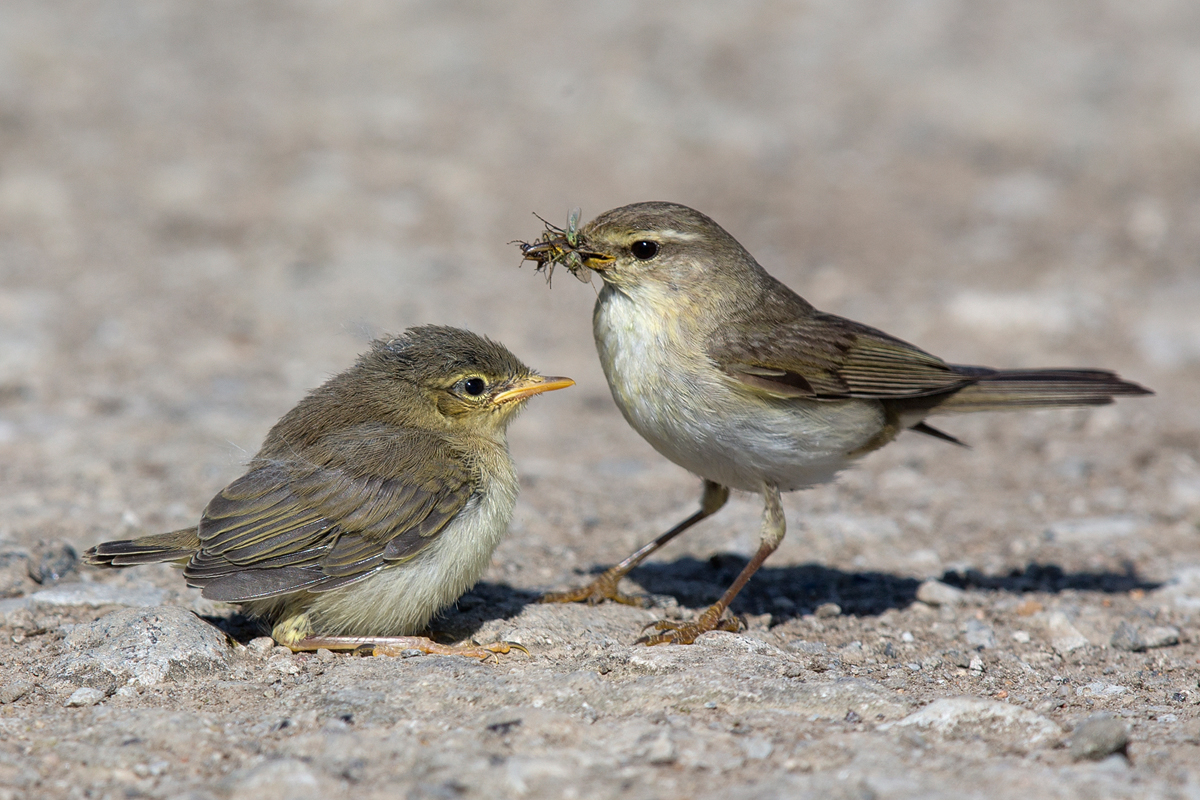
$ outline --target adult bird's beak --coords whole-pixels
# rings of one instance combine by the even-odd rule
[[[590,269],[601,272],[605,270],[612,262],[616,260],[614,256],[593,251],[584,251],[580,250],[578,254],[584,266]]]
[[[493,403],[500,404],[523,399],[546,392],[566,388],[576,384],[572,379],[565,377],[546,377],[537,375],[512,382],[511,386],[493,397]]]

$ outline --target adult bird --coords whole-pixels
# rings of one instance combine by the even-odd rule
[[[723,595],[692,622],[659,622],[644,643],[691,643],[703,631],[737,628],[725,615],[732,600],[783,539],[786,524],[779,494],[829,481],[841,470],[910,429],[953,442],[958,441],[924,422],[931,415],[962,412],[1103,405],[1117,397],[1151,393],[1104,370],[1078,369],[1006,370],[954,365],[874,328],[818,310],[766,272],[732,236],[703,213],[672,202],[643,202],[607,211],[579,229],[575,211],[566,231],[549,225],[539,241],[522,245],[524,257],[552,270],[557,263],[585,280],[593,270],[603,281],[593,313],[594,340],[613,397],[628,423],[660,453],[704,480],[700,510],[579,590],[546,595],[544,601],[641,601],[617,592],[618,581],[658,548],[726,504],[730,488],[762,494],[765,503],[757,552]]]

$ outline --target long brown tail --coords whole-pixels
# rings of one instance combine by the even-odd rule
[[[186,562],[200,547],[197,527],[150,535],[131,540],[117,540],[101,543],[84,552],[83,560],[88,564],[105,567],[120,567],[170,561]]]
[[[948,396],[930,410],[932,414],[945,413],[1106,405],[1113,402],[1116,397],[1149,395],[1153,392],[1137,384],[1120,379],[1115,373],[1103,370],[1081,369],[993,370],[981,367],[954,366],[955,371],[977,378],[975,382]]]

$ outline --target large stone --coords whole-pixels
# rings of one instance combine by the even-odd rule
[[[224,669],[231,658],[232,649],[225,634],[180,607],[122,609],[89,624],[76,626],[66,637],[68,652],[57,661],[56,675],[77,684],[111,692],[121,684],[132,683],[148,686],[196,675],[205,675]]]
[[[1019,752],[1025,752],[1056,743],[1061,737],[1062,731],[1054,722],[1045,717],[1015,705],[994,700],[974,697],[958,697],[938,700],[896,722],[881,726],[881,730],[894,727],[904,729],[915,728],[924,735],[945,740],[963,740],[980,739],[991,745]]]
[[[1111,638],[1110,645],[1116,649],[1134,652],[1140,652],[1151,649],[1176,645],[1180,642],[1180,630],[1173,626],[1152,626],[1143,629],[1126,621],[1122,621]]]

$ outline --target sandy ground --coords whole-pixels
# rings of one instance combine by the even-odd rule
[[[0,595],[0,798],[39,797],[659,797],[1200,797],[1200,6],[1188,0],[1100,4],[907,2],[701,3],[159,2],[6,0],[0,17]],[[549,289],[508,243],[540,232],[534,211],[555,220],[649,198],[685,202],[717,218],[772,272],[820,307],[879,327],[959,363],[1109,367],[1158,391],[1158,396],[1091,411],[965,417],[944,423],[971,451],[908,434],[832,485],[786,497],[789,537],[734,605],[749,630],[707,635],[692,647],[635,647],[639,628],[662,615],[685,617],[714,599],[754,550],[760,502],[744,495],[633,574],[629,587],[654,595],[656,608],[532,606],[538,592],[577,585],[695,509],[699,481],[658,456],[625,425],[609,397],[590,342],[591,289],[564,276]],[[437,624],[447,637],[521,641],[530,650],[488,665],[447,657],[373,659],[280,653],[231,608],[203,601],[166,566],[114,573],[75,566],[71,555],[101,540],[189,525],[302,393],[350,363],[371,336],[428,321],[461,325],[502,340],[533,366],[577,379],[577,388],[537,399],[510,432],[523,487],[511,532],[482,583]]]

